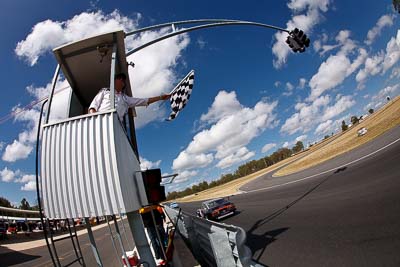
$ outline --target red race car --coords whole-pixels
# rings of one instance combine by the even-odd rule
[[[219,220],[221,219],[235,214],[236,210],[236,209],[235,205],[226,199],[224,198],[219,198],[215,199],[209,200],[203,202],[202,205],[201,209],[197,209],[197,215],[200,217],[206,218],[210,220]]]

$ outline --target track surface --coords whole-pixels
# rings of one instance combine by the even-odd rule
[[[247,245],[253,252],[253,259],[264,265],[275,266],[400,266],[400,141],[392,143],[400,137],[400,125],[375,140],[330,161],[299,173],[283,177],[272,177],[271,172],[240,188],[248,193],[232,196],[231,199],[236,205],[240,213],[221,222],[242,227],[247,233]],[[0,266],[53,266],[45,246],[22,251],[11,251],[0,255]],[[120,266],[120,261],[113,249],[109,232],[107,227],[95,231],[96,241],[101,254],[104,266]],[[80,242],[87,266],[96,266],[87,235],[79,236]],[[66,240],[59,243],[59,254],[64,264],[74,259],[70,242]],[[180,203],[184,211],[194,214],[200,203]],[[391,143],[393,144],[372,155],[351,164],[348,163],[361,158]],[[132,239],[128,234],[131,245]]]
[[[271,172],[240,188],[248,193],[234,196],[230,198],[237,206],[240,213],[221,222],[242,227],[247,233],[247,245],[253,252],[253,259],[267,266],[400,266],[400,139],[400,127],[396,127],[373,141],[330,161],[299,173],[283,177],[272,177]],[[185,211],[193,213],[200,204],[196,203],[182,203],[181,207]],[[365,156],[391,143],[391,145],[369,156]],[[361,158],[361,160],[347,164]]]

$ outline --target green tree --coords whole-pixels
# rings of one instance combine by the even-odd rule
[[[368,112],[371,114],[375,113],[374,112],[374,109],[371,108],[371,110],[370,108]]]
[[[31,208],[29,203],[24,197],[21,201],[20,207],[18,208],[25,210],[30,210]]]
[[[325,139],[329,138],[330,136],[329,135],[325,135],[324,138]]]
[[[5,197],[0,197],[0,206],[3,207],[13,208],[13,207],[8,199],[4,198]]]
[[[295,145],[292,149],[293,153],[297,153],[303,150],[304,149],[304,145],[301,141],[297,141],[297,143]]]
[[[342,122],[342,127],[341,125],[342,131],[346,131],[348,128],[348,126],[344,120]]]
[[[359,123],[359,118],[356,116],[352,116],[351,118],[351,122],[354,126],[355,125]]]

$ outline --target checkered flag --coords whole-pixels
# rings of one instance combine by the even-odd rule
[[[175,119],[179,112],[184,108],[188,101],[190,97],[193,88],[194,80],[194,70],[191,70],[181,82],[172,90],[170,99],[171,107],[171,112],[167,121],[171,121],[171,120]]]

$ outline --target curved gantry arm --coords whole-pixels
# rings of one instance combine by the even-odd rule
[[[170,26],[175,30],[175,25],[189,24],[200,23],[209,23],[207,24],[201,25],[183,29],[166,34],[131,50],[126,53],[126,57],[138,51],[163,40],[177,35],[196,30],[207,28],[224,26],[237,25],[242,25],[255,26],[273,29],[290,33],[289,30],[278,27],[271,25],[261,23],[246,21],[237,20],[217,19],[202,19],[200,20],[191,20],[174,22],[161,24],[148,27],[133,31],[125,34],[128,36],[142,32],[159,28]]]

